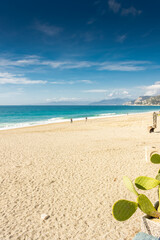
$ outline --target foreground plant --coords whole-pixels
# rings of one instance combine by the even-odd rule
[[[120,221],[124,221],[128,219],[136,212],[137,208],[138,208],[143,212],[149,216],[156,218],[160,218],[160,206],[156,209],[146,195],[142,194],[139,194],[136,190],[132,182],[128,177],[124,176],[123,179],[124,184],[127,188],[129,190],[136,195],[137,198],[135,202],[126,200],[124,199],[118,201],[114,203],[112,210],[112,213],[116,220]],[[156,178],[152,178],[144,176],[141,176],[135,179],[135,186],[139,189],[144,190],[148,190],[154,188],[158,186],[158,191],[159,201],[160,203],[160,169],[157,174]],[[152,153],[151,156],[150,161],[155,164],[160,164],[160,155],[156,153]]]

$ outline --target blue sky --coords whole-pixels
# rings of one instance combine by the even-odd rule
[[[24,1],[20,0],[6,0],[0,2],[0,104],[33,104],[48,103],[54,101],[63,103],[65,101],[91,102],[100,100],[106,98],[135,98],[140,95],[155,95],[160,94],[160,17],[159,13],[160,5],[160,0],[149,1],[127,0],[83,0],[79,1],[71,0],[31,0]]]

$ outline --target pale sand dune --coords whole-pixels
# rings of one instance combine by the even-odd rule
[[[152,113],[147,114],[131,115],[111,118],[88,120],[88,122],[82,121],[70,123],[63,123],[12,130],[4,131],[0,131],[0,180],[1,186],[0,209],[0,240],[6,240],[10,239],[17,240],[85,240],[130,240],[139,229],[141,212],[138,210],[134,217],[124,223],[116,222],[111,214],[113,203],[120,198],[126,198],[130,200],[135,200],[135,196],[125,189],[122,180],[122,175],[128,175],[133,179],[140,175],[146,175],[154,177],[159,167],[145,162],[145,146],[150,146],[160,147],[160,132],[159,134],[160,124],[156,131],[157,133],[149,134],[146,127],[152,124]],[[43,222],[40,215],[44,213],[51,217]],[[151,198],[156,201],[157,194]],[[155,193],[154,189],[149,193]]]

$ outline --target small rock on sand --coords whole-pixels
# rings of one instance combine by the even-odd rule
[[[41,220],[43,220],[43,221],[48,219],[50,216],[46,214],[41,214]]]

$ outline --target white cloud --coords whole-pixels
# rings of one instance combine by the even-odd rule
[[[59,85],[63,85],[67,83],[63,81],[54,81],[50,83],[52,84]]]
[[[147,65],[151,62],[143,61],[127,61],[121,62],[123,61],[117,62],[97,62],[79,61],[80,62],[72,61],[74,62],[68,61],[57,61],[59,62],[53,61],[42,61],[41,65],[47,65],[53,68],[68,69],[88,68],[93,67],[97,67],[98,70],[118,71],[141,71],[146,69],[146,65]]]
[[[88,84],[92,84],[92,81],[90,80],[80,80],[78,81],[84,83]]]
[[[121,93],[124,95],[128,95],[129,93],[129,92],[125,90]]]
[[[39,57],[35,56],[28,56],[26,57],[22,58],[24,59],[15,60],[5,59],[1,58],[0,61],[0,66],[5,67],[5,66],[8,67],[23,67],[27,65],[36,65],[40,64]]]
[[[39,60],[38,59],[34,59],[30,58],[32,59],[26,59],[18,60],[12,63],[11,61],[11,64],[19,66],[30,65],[35,65],[39,64]]]
[[[130,97],[132,95],[130,95],[128,90],[120,89],[115,89],[111,91],[108,95],[108,97],[113,98],[118,97],[122,98],[126,97]]]
[[[45,84],[46,82],[47,81],[39,80],[32,80],[25,77],[21,77],[21,75],[17,75],[6,72],[0,72],[0,84]]]
[[[63,29],[59,27],[43,23],[41,23],[37,21],[34,26],[35,29],[49,36],[55,36],[59,34],[61,32],[62,32]]]
[[[109,0],[108,3],[110,9],[115,13],[116,13],[120,10],[121,6],[122,5],[114,0]]]
[[[108,90],[100,89],[93,89],[89,90],[84,90],[84,92],[89,93],[106,93],[107,91]]]
[[[81,83],[90,84],[93,82],[90,80],[72,80],[70,81],[54,81],[50,83],[55,84],[62,85],[67,84],[74,84]]]
[[[141,71],[146,69],[146,64],[148,64],[148,62],[138,61],[126,61],[122,62],[109,63],[109,62],[104,63],[103,62],[99,68],[99,70],[103,70],[116,71]],[[144,64],[145,62],[145,66]]]
[[[121,12],[121,13],[122,16],[126,16],[130,14],[134,16],[139,15],[143,12],[140,10],[138,10],[132,6],[131,7],[127,9],[123,8]]]
[[[81,61],[77,62],[68,62],[66,65],[62,66],[62,69],[70,69],[83,68],[87,68],[92,66],[93,64],[93,63],[85,61]]]
[[[41,64],[43,65],[47,65],[53,68],[69,69],[84,68],[90,67],[94,64],[93,63],[86,61],[72,61],[74,62],[70,61],[42,61]]]
[[[64,102],[68,101],[69,102],[78,101],[81,99],[77,98],[72,98],[63,97],[59,98],[52,98],[46,99],[46,103],[47,101],[48,103],[51,102]]]
[[[25,57],[21,59],[11,60],[13,59],[0,59],[0,69],[7,71],[10,69],[17,68],[15,69],[21,68],[30,67],[41,67],[41,69],[45,67],[49,67],[55,69],[72,69],[89,68],[94,67],[95,70],[99,70],[118,71],[141,71],[146,69],[149,65],[150,64],[152,69],[155,66],[151,65],[151,62],[145,61],[124,61],[110,62],[112,61],[104,62],[100,62],[80,61],[73,61],[69,60],[63,61],[50,61],[52,60],[47,61],[41,58],[37,57],[33,57],[29,56],[31,57]],[[125,37],[126,36],[122,36],[118,39],[120,42],[124,41]],[[86,82],[87,84],[87,81],[83,81]]]
[[[60,68],[67,64],[68,64],[68,62],[62,61],[42,61],[40,64],[52,67],[53,68]]]
[[[115,94],[113,92],[109,94],[108,97],[111,97]]]
[[[130,95],[129,91],[130,93],[130,89],[119,88],[117,89],[106,89],[108,90],[102,89],[96,89],[86,90],[82,92],[89,93],[101,93],[105,94],[105,98],[109,99],[116,98],[126,98],[131,97],[131,93]]]
[[[144,95],[150,96],[159,95],[160,93],[160,82],[155,82],[155,84],[147,86],[140,87],[145,91],[145,94]]]

